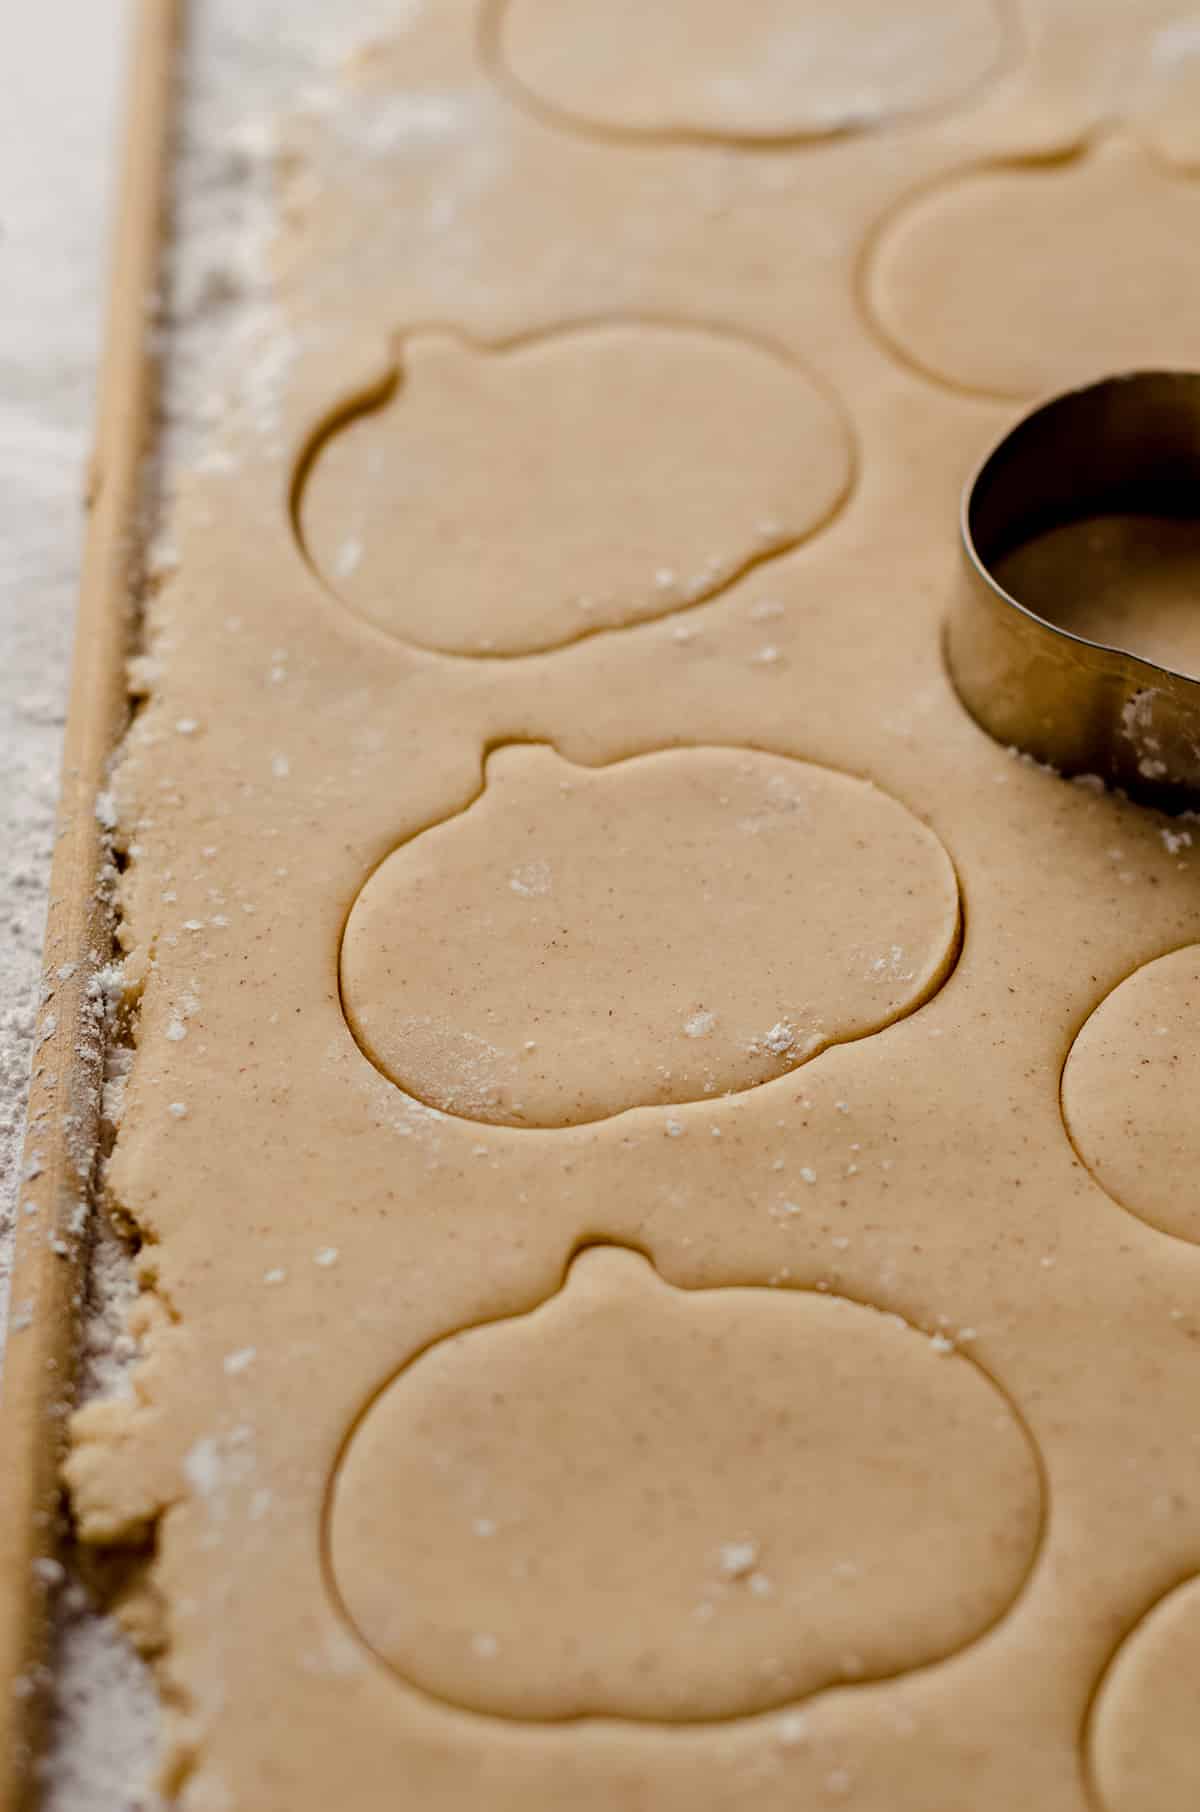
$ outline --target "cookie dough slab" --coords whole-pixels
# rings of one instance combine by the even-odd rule
[[[127,975],[140,1000],[135,1059],[107,1189],[143,1237],[142,1360],[135,1399],[77,1416],[68,1475],[84,1539],[147,1551],[146,1583],[161,1608],[168,1781],[186,1808],[425,1807],[770,1808],[843,1801],[869,1812],[1092,1810],[1086,1714],[1120,1644],[1163,1594],[1200,1569],[1196,1404],[1200,1253],[1124,1208],[1078,1157],[1064,1128],[1058,1079],[1081,1024],[1127,974],[1200,937],[1194,851],[1155,817],[1017,762],[964,718],[939,663],[959,483],[1008,414],[997,400],[923,377],[879,332],[865,285],[882,220],[1001,152],[1038,151],[1092,107],[1091,89],[1054,111],[1038,46],[1071,23],[1070,8],[1042,7],[1028,57],[969,106],[883,132],[760,155],[718,144],[617,143],[563,131],[511,100],[479,52],[477,8],[456,3],[412,15],[401,39],[349,70],[340,99],[290,129],[278,290],[287,323],[232,406],[227,438],[183,489],[172,518],[179,568],[151,602],[144,673],[151,686],[116,779]],[[492,758],[539,744],[597,788],[660,751],[736,750],[890,800],[952,870],[964,928],[906,1013],[731,1094],[627,1093],[603,1119],[559,1109],[556,1124],[498,1124],[420,1100],[362,1050],[354,999],[389,1017],[372,969],[344,967],[357,906],[395,858],[472,819]],[[527,653],[437,652],[437,633],[396,635],[355,608],[297,535],[296,501],[311,453],[387,384],[405,337],[434,328],[486,349],[602,319],[763,340],[822,382],[853,445],[852,483],[816,531],[683,608]],[[559,1626],[574,1696],[546,1690],[535,1633],[574,1465],[599,1465],[639,1431],[618,1390],[636,1330],[660,1392],[675,1379],[666,1329],[763,1293],[790,1330],[861,1317],[892,1329],[917,1504],[949,1501],[986,1560],[938,1579],[906,1625],[872,1582],[871,1558],[891,1529],[885,1437],[832,1442],[864,1525],[851,1553],[787,1552],[782,1527],[736,1498],[737,1471],[695,1464],[687,1393],[668,1419],[677,1455],[623,1505],[625,1544],[569,1523],[570,1588],[587,1601],[593,1568],[624,1566],[645,1599],[646,1644],[609,1674]],[[575,1430],[558,1374],[527,1367],[506,1413],[547,1434],[548,1476],[530,1512],[488,1446],[479,1392],[502,1391],[482,1335],[569,1303],[600,1261],[611,1284],[585,1368],[598,1412]],[[487,888],[470,915],[496,1023],[515,1027],[538,990],[539,941],[487,935]],[[432,1531],[480,1558],[445,1567],[445,1651],[414,1636],[404,1572]],[[950,1454],[972,1452],[982,1402],[1009,1517],[996,1543],[979,1493],[937,1491]],[[505,911],[553,898],[554,863],[525,838],[489,853]],[[819,1678],[784,1679],[800,1612],[830,1601],[847,1636]],[[690,950],[705,879],[672,887],[668,871],[653,898],[654,934]],[[612,1008],[647,1006],[636,895],[608,950],[630,955]],[[872,933],[859,976],[912,987],[906,942]],[[652,1588],[661,1544],[697,1556],[695,1604]],[[821,1491],[781,1435],[755,1457],[783,1492]],[[720,955],[723,994],[763,985],[759,945],[745,938]],[[525,479],[530,442],[514,431],[495,467],[493,510]],[[721,1034],[700,991],[662,1030],[695,1046]],[[706,797],[720,851],[755,812],[716,785]],[[571,850],[572,878],[607,876],[613,839],[598,828]],[[423,575],[400,555],[389,582],[419,624]],[[927,1370],[937,1403],[965,1420],[943,1444],[928,1442]],[[759,1399],[772,1404],[796,1351],[782,1331]],[[409,917],[392,962],[422,975],[421,924]],[[451,1396],[395,1394],[440,1364],[453,1373]],[[592,1004],[597,1050],[619,1071],[622,1042]]]

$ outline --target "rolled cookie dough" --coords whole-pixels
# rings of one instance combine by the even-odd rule
[[[962,480],[1011,415],[984,392],[1072,381],[1089,346],[1144,363],[1186,354],[1189,188],[1139,148],[1001,177],[996,160],[1046,152],[1049,96],[1076,125],[1096,93],[1053,49],[1078,9],[1039,0],[1023,57],[939,114],[770,150],[554,124],[490,59],[475,0],[401,9],[395,43],[363,53],[330,101],[282,128],[280,243],[270,332],[170,520],[178,567],[156,575],[135,683],[147,695],[115,775],[126,983],[136,1043],[106,1190],[140,1239],[135,1394],[78,1415],[67,1473],[83,1540],[135,1550],[125,1606],[156,1653],[167,1715],[165,1776],[188,1812],[422,1811],[775,1812],[842,1802],[858,1812],[1094,1812],[1093,1773],[1117,1812],[1170,1800],[1197,1740],[1182,1700],[1147,1693],[1157,1642],[1114,1661],[1131,1631],[1200,1565],[1200,1252],[1184,1230],[1193,1188],[1153,1129],[1179,1123],[1174,1072],[1122,1043],[1122,981],[1200,938],[1197,854],[1181,827],[1016,760],[963,715],[939,659]],[[550,973],[564,1016],[524,1120],[459,1112],[460,1059],[404,1036],[405,1013],[510,1040],[539,1008]],[[1135,234],[1138,307],[1093,259],[1060,285],[1062,244],[1093,254],[1112,206]],[[605,576],[604,634],[563,633],[563,572]],[[680,574],[724,561],[706,598],[644,589],[652,529]],[[1122,1175],[1129,1148],[1089,1149],[1088,1118],[1118,1129],[1133,1110],[1148,1210]],[[1068,236],[1023,228],[1029,185],[1079,208]],[[844,1038],[806,1055],[773,1036],[811,1013]],[[797,776],[806,807],[775,826],[770,776]],[[395,374],[415,347],[424,399],[416,431]],[[568,935],[598,947],[577,969],[553,945],[560,884]],[[686,812],[654,776],[705,776]],[[1030,261],[1018,274],[992,257],[991,224]],[[602,352],[639,354],[633,402]],[[449,368],[466,377],[469,407],[440,414]],[[1133,1741],[1150,1696],[1170,1735]],[[671,73],[707,80],[697,37]],[[1089,10],[1096,33],[1128,16],[1125,0]],[[1166,181],[1179,232],[1157,235]],[[784,526],[748,552],[745,524]],[[517,381],[542,359],[548,394]],[[798,79],[796,118],[822,101]]]

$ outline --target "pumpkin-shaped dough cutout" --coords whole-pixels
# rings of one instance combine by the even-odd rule
[[[310,458],[300,483],[296,519],[307,554],[334,594],[381,629],[419,646],[456,655],[511,656],[555,648],[600,630],[628,627],[712,596],[753,563],[793,547],[828,519],[848,489],[852,446],[839,408],[796,364],[752,341],[725,332],[641,322],[619,322],[551,333],[496,350],[446,334],[418,334],[404,341],[399,382],[384,400],[335,425]]]
[[[1006,51],[1006,32],[998,0],[869,0],[686,0],[520,0],[501,0],[493,12],[494,51],[504,71],[532,103],[586,129],[654,137],[693,137],[758,142],[811,138],[868,127],[963,99],[999,69]]]
[[[957,389],[1015,399],[1030,398],[1128,370],[1200,367],[1200,183],[1160,163],[1134,139],[1117,137],[1060,162],[986,166],[923,191],[892,218],[877,240],[868,276],[868,294],[876,322],[892,347],[927,375]]]
[[[1200,1009],[1200,945],[1190,945],[1136,968],[1101,1001],[1080,1029],[1063,1069],[1061,1097],[1065,1123],[1076,1152],[1103,1189],[1126,1210],[1159,1230],[1195,1244],[1200,1243],[1200,1204],[1194,1190],[1180,1190],[1180,1178],[1195,1176],[1200,1165],[1200,1128],[1194,1108],[1200,1086],[1200,1049],[1195,1032]]]
[[[730,1719],[801,1699],[831,1685],[891,1676],[959,1651],[1010,1607],[1034,1561],[1043,1510],[1039,1468],[1025,1432],[997,1387],[974,1365],[892,1315],[833,1296],[749,1287],[681,1291],[664,1284],[643,1257],[605,1246],[577,1258],[562,1291],[531,1313],[469,1329],[428,1348],[375,1396],[352,1433],[330,1491],[326,1542],[333,1587],[351,1624],[387,1667],[432,1697],[488,1715],[539,1722],[591,1716],[670,1723]]]
[[[960,911],[955,873],[940,840],[906,809],[869,782],[783,757],[719,748],[662,751],[593,770],[567,763],[546,746],[509,745],[490,757],[483,794],[467,810],[403,843],[373,873],[351,909],[341,950],[341,994],[348,1022],[363,1052],[396,1084],[424,1103],[467,1118],[517,1126],[562,1127],[601,1119],[633,1107],[683,1103],[743,1090],[781,1076],[832,1044],[876,1032],[926,1000],[942,983],[956,955]]]
[[[1140,1621],[1118,1650],[1101,1683],[1089,1719],[1088,1756],[1101,1812],[1195,1812],[1200,1770],[1200,1579],[1193,1579],[1169,1593]]]

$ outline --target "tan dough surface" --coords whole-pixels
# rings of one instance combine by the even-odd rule
[[[964,716],[940,662],[962,481],[1012,417],[997,393],[1070,383],[1091,363],[1194,360],[1196,180],[1163,150],[1189,59],[1161,6],[1039,0],[989,75],[950,94],[936,25],[914,65],[946,104],[817,139],[747,144],[748,99],[680,138],[681,109],[713,90],[701,33],[626,88],[660,130],[568,122],[564,74],[545,105],[513,82],[473,0],[409,8],[327,101],[284,125],[275,323],[215,446],[177,498],[134,683],[146,695],[114,780],[133,1059],[106,1188],[141,1240],[135,1395],[78,1414],[67,1475],[83,1539],[140,1553],[126,1605],[157,1640],[167,1717],[166,1778],[184,1812],[727,1812],[1176,1812],[1180,1780],[1200,1779],[1200,1723],[1159,1679],[1196,1646],[1169,1596],[1200,1573],[1200,1284],[1190,1140],[1196,987],[1200,859],[1189,829],[1015,759]],[[513,4],[530,28],[592,31],[585,9]],[[792,122],[816,118],[825,99],[816,76],[794,82]],[[766,85],[756,117],[777,138],[779,88]],[[825,40],[850,55],[849,8]]]

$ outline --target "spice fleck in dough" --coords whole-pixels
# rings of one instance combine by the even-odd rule
[[[971,81],[942,60],[943,30],[979,10],[919,6],[902,95],[865,130],[754,146],[845,110],[854,79],[825,96],[819,56],[788,81],[786,116],[753,33],[734,102],[714,93],[703,34],[683,34],[671,66],[637,64],[637,118],[610,120],[611,91],[571,97],[572,56],[539,94],[499,62],[474,0],[398,9],[395,40],[357,58],[332,95],[280,127],[281,234],[265,342],[168,524],[178,563],[149,597],[139,711],[113,780],[132,1059],[105,1189],[140,1239],[135,1392],[76,1416],[67,1474],[82,1540],[127,1549],[123,1600],[163,1681],[166,1781],[188,1812],[613,1812],[787,1812],[841,1802],[859,1812],[1156,1812],[1200,1773],[1196,1719],[1154,1680],[1191,1639],[1151,1610],[1197,1571],[1200,1282],[1185,1145],[1189,1025],[1168,954],[1200,944],[1200,860],[1188,832],[1091,785],[1069,785],[994,744],[962,713],[940,661],[962,481],[1011,419],[1000,393],[1072,383],[1090,356],[1160,363],[1186,355],[1190,184],[1137,137],[1043,161],[1121,108],[1080,47],[1130,29],[1130,0],[1035,0],[1019,47],[972,39]],[[584,9],[513,4],[511,28],[565,29]],[[829,37],[849,71],[859,44],[843,7]],[[504,1055],[478,1091],[475,1040]]]

